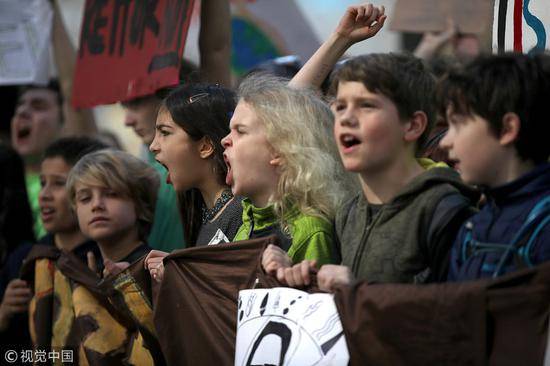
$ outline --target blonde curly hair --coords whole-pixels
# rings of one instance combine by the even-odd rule
[[[339,157],[333,134],[333,115],[327,105],[311,90],[291,88],[287,80],[266,75],[255,74],[245,79],[239,86],[238,97],[252,107],[265,128],[267,140],[271,146],[282,158],[281,174],[276,190],[270,200],[274,205],[277,216],[282,219],[286,210],[296,205],[303,214],[317,216],[329,220],[333,219],[337,209],[353,187],[352,178],[344,169]],[[282,222],[284,228],[286,223]]]

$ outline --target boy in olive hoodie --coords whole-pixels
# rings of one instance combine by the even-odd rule
[[[334,135],[345,170],[358,173],[363,190],[341,206],[335,220],[336,232],[342,257],[342,265],[324,265],[317,274],[320,289],[331,291],[338,285],[348,284],[354,278],[374,282],[420,283],[445,280],[448,266],[448,252],[459,227],[473,212],[471,208],[477,197],[476,193],[461,182],[457,173],[443,164],[438,164],[426,159],[417,159],[435,119],[435,80],[421,60],[408,55],[390,54],[370,54],[349,59],[334,73],[330,89],[336,97],[331,106],[335,117]],[[384,10],[367,5],[349,8],[333,36],[321,47],[292,82],[295,86],[314,85],[327,64],[333,64],[351,44],[374,35],[385,22]],[[267,272],[276,273],[279,279],[291,286],[301,286],[309,283],[309,273],[315,271],[315,263],[307,260],[290,268],[276,248],[270,247],[264,254],[262,262]]]

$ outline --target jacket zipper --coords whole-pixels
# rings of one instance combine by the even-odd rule
[[[375,225],[376,221],[381,215],[381,214],[385,207],[381,207],[379,211],[374,215],[369,225],[367,225],[362,235],[360,244],[353,261],[352,268],[352,272],[356,277],[358,270],[359,264],[366,249],[367,241],[371,231],[371,228]]]

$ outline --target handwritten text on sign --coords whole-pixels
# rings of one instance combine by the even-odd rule
[[[150,94],[163,87],[176,84],[178,80],[178,70],[185,43],[193,6],[194,0],[86,0],[75,79],[75,88],[73,94],[73,104],[78,107],[86,107],[123,101]]]

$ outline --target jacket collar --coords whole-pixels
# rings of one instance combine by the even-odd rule
[[[550,189],[550,163],[543,163],[519,178],[509,183],[492,188],[484,187],[484,191],[488,198],[494,200],[497,204],[503,200],[507,201],[514,198],[520,198],[524,196],[531,196],[541,191]]]
[[[261,208],[254,206],[248,198],[242,199],[243,214],[242,219],[243,223],[252,221],[254,224],[254,230],[256,231],[271,226],[279,220],[275,212],[273,204]],[[296,205],[291,205],[289,210],[284,213],[283,218],[285,222],[293,221],[291,220],[300,214]]]

